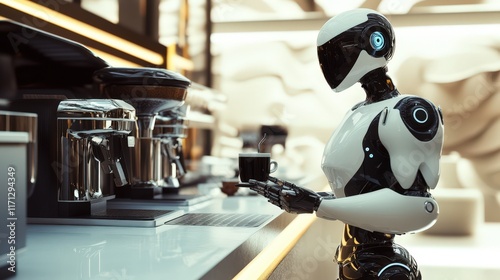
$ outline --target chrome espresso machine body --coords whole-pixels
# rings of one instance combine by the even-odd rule
[[[157,171],[158,185],[162,187],[163,193],[175,192],[180,186],[180,180],[186,173],[186,166],[184,154],[183,141],[187,136],[187,131],[189,122],[186,117],[189,110],[189,106],[185,104],[182,106],[173,110],[161,112],[159,116],[157,116],[153,132],[153,137],[160,139],[159,147],[161,155]]]
[[[114,188],[128,184],[124,156],[129,147],[133,147],[134,141],[129,135],[135,129],[135,109],[129,104],[121,100],[103,99],[69,99],[60,102],[57,111],[57,130],[58,146],[57,150],[58,176],[58,200],[60,204],[66,204],[70,216],[86,214],[105,209],[107,199],[114,199]],[[88,209],[90,207],[97,209]]]

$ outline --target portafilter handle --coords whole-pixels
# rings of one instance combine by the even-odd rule
[[[119,187],[128,184],[125,171],[120,161],[121,149],[115,147],[114,141],[104,137],[100,136],[93,136],[91,139],[92,148],[94,157],[100,162],[102,170],[106,174],[113,174],[114,180],[115,185]]]
[[[170,137],[165,139],[163,139],[164,143],[164,145],[162,145],[162,150],[163,154],[167,156],[170,162],[175,164],[177,168],[177,177],[181,177],[186,174],[184,167],[184,163],[181,143],[177,142],[175,145]],[[172,148],[176,148],[176,154],[172,154]]]

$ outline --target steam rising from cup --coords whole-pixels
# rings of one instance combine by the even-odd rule
[[[261,149],[261,144],[265,141],[267,134],[268,133],[264,133],[264,136],[263,137],[258,144],[257,150],[259,154]]]

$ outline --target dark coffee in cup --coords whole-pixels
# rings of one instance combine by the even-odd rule
[[[270,153],[239,153],[239,168],[240,178],[241,182],[247,182],[252,179],[259,181],[267,181],[270,173],[276,171],[278,164],[270,159],[271,155]]]

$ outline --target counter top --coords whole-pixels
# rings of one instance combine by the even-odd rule
[[[249,275],[272,275],[271,279],[283,279],[310,262],[312,257],[318,257],[318,248],[323,248],[325,239],[336,245],[340,238],[342,222],[318,219],[313,215],[293,215],[284,212],[259,196],[244,196],[224,197],[220,196],[184,209],[187,213],[254,215],[260,215],[266,218],[259,226],[218,226],[164,225],[154,228],[128,227],[60,225],[27,225],[27,247],[18,252],[17,274],[15,279],[218,279],[230,279],[238,275],[242,279]],[[500,274],[500,268],[496,255],[500,250],[500,243],[497,237],[500,230],[500,223],[482,223],[473,236],[441,236],[422,233],[397,237],[396,242],[407,248],[416,259],[425,279],[496,279]],[[317,268],[317,279],[330,279],[336,268],[328,254],[324,262],[314,259],[316,267],[307,267],[306,272]],[[305,233],[304,244],[298,246],[299,251],[288,255],[289,251]],[[319,269],[324,265],[327,269]]]
[[[192,213],[243,214],[262,214],[266,219],[261,225],[250,227],[171,225],[164,225],[154,228],[62,225],[41,225],[29,224],[27,228],[27,247],[18,254],[18,271],[15,279],[77,279],[81,278],[102,279],[225,279],[232,278],[266,246],[294,217],[267,202],[265,198],[254,196],[235,196],[233,197],[218,197],[202,203],[187,212]]]

